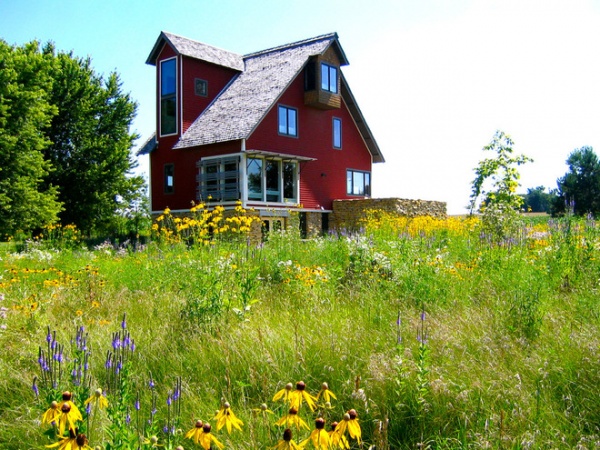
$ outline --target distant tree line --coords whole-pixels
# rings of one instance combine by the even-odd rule
[[[127,93],[123,93],[118,75],[114,72],[105,78],[95,73],[91,66],[90,58],[78,58],[71,53],[57,52],[52,42],[41,47],[36,41],[20,46],[11,46],[0,39],[0,237],[12,236],[19,232],[30,233],[50,223],[74,224],[86,234],[111,233],[127,213],[143,204],[144,179],[130,174],[137,164],[130,153],[137,135],[130,130],[137,106]]]
[[[592,147],[586,146],[572,151],[566,160],[569,170],[565,175],[557,179],[557,188],[551,190],[541,186],[534,188],[529,188],[523,196],[523,207],[526,211],[535,212],[545,212],[555,216],[560,216],[568,213],[580,216],[591,215],[596,216],[600,215],[600,162]]]

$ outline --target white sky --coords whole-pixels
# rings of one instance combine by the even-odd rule
[[[145,0],[65,0],[57,3],[40,0],[3,0],[0,4],[0,38],[18,46],[33,39],[54,41],[59,50],[72,50],[76,56],[91,56],[95,70],[103,74],[115,69],[121,76],[123,87],[139,104],[139,113],[133,128],[141,135],[140,144],[154,131],[154,68],[143,64],[162,29],[242,54],[337,30],[350,64],[342,69],[387,162],[373,166],[373,195],[379,197],[395,197],[446,201],[451,214],[464,212],[469,196],[474,166],[487,155],[481,151],[499,128],[513,137],[516,153],[524,153],[536,161],[521,168],[522,191],[537,186],[556,187],[556,179],[566,172],[565,160],[572,150],[588,145],[600,153],[600,0],[344,0],[283,2],[276,0]],[[141,171],[147,168],[147,160],[140,160]]]

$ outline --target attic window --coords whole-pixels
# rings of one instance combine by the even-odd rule
[[[206,97],[208,94],[208,82],[205,80],[197,78],[195,78],[194,83],[195,95],[197,96]]]
[[[336,94],[338,93],[338,77],[337,73],[338,71],[337,67],[336,67],[323,63],[321,65],[321,88],[322,90]]]
[[[278,130],[280,135],[295,137],[297,137],[298,133],[297,128],[297,111],[296,109],[280,105],[278,109]]]

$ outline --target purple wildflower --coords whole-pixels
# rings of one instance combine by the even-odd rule
[[[126,313],[124,313],[122,322],[121,323],[121,327],[124,331],[125,330],[127,326],[126,321]]]

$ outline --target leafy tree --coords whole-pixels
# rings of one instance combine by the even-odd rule
[[[558,193],[557,197],[553,203],[553,214],[563,214],[568,211],[572,212],[577,215],[585,215],[589,213],[596,215],[600,214],[600,162],[592,147],[586,146],[575,150],[568,156],[567,163],[569,167],[569,171],[562,177],[557,180],[558,189]]]
[[[131,199],[144,185],[143,178],[129,176],[136,165],[131,155],[130,150],[137,136],[129,131],[136,112],[137,105],[127,94],[123,94],[117,73],[111,73],[106,80],[93,71],[90,59],[75,58],[71,53],[57,53],[52,45],[48,43],[43,50],[44,55],[51,57],[53,63],[50,70],[52,86],[49,101],[58,109],[58,114],[53,118],[47,134],[51,144],[44,149],[44,156],[54,169],[46,178],[47,185],[60,186],[59,199],[65,206],[60,216],[62,224],[74,224],[86,233],[105,232],[111,229],[111,222],[118,219],[117,214],[123,199]]]
[[[535,188],[528,188],[526,193],[523,197],[523,207],[526,211],[535,212],[541,212],[550,213],[551,211],[553,202],[557,195],[555,191],[548,192],[544,186],[539,186]]]
[[[523,155],[513,155],[513,149],[514,143],[508,135],[498,130],[489,144],[483,148],[483,151],[496,153],[494,157],[483,159],[475,169],[476,176],[472,183],[472,190],[469,207],[472,214],[476,207],[479,199],[483,197],[484,199],[479,209],[483,214],[482,220],[484,231],[490,234],[493,239],[500,240],[507,238],[515,231],[519,210],[524,199],[516,193],[519,183],[520,176],[517,167],[533,160]]]
[[[49,102],[47,93],[51,87],[52,81],[49,75],[50,62],[38,52],[38,45],[35,41],[20,48],[10,46],[4,41],[0,39],[0,235],[12,236],[18,231],[28,232],[55,221],[62,206],[57,199],[57,187],[51,183],[42,182],[51,173],[52,165],[43,158],[42,150],[49,145],[49,139],[45,133],[57,111],[55,107]]]

